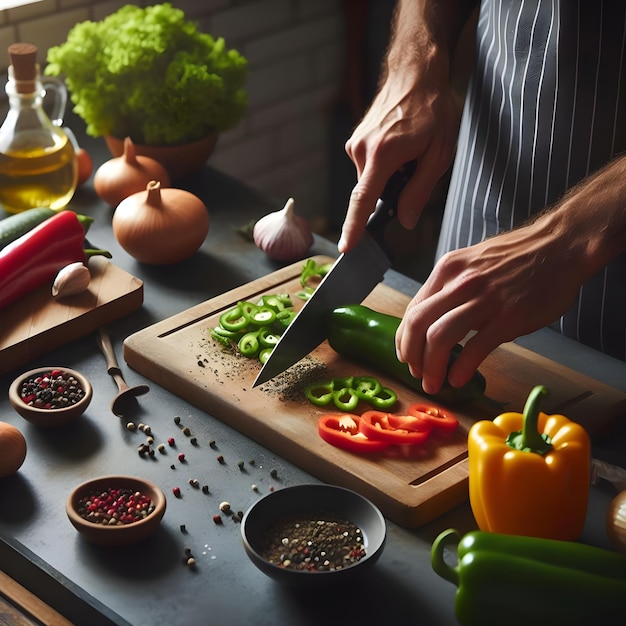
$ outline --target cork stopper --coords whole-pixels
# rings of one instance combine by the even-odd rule
[[[19,93],[31,93],[35,91],[35,83],[38,75],[37,56],[37,48],[35,45],[26,43],[15,43],[9,46],[8,51],[11,64],[12,77],[16,85],[16,91]]]

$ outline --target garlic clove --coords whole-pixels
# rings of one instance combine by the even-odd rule
[[[256,245],[271,258],[281,261],[297,261],[304,257],[312,246],[314,239],[312,231],[308,221],[294,212],[294,199],[290,197],[282,210],[270,213],[256,222],[253,229],[253,238]]]
[[[91,279],[91,275],[89,269],[81,262],[76,262],[66,266],[59,271],[52,286],[52,297],[63,297],[77,294],[86,290],[90,283]]]

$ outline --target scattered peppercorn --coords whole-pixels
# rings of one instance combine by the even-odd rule
[[[126,426],[127,430],[131,431],[135,431],[136,429],[136,425],[132,422],[128,422]]]
[[[77,378],[59,369],[54,369],[22,381],[19,390],[20,397],[25,404],[36,408],[53,410],[65,408],[74,405],[82,400],[85,396],[85,391]]]
[[[178,425],[181,423],[181,417],[179,416],[175,416],[174,418],[174,422],[177,426]]]
[[[196,562],[195,558],[191,557],[189,557],[186,563],[189,568],[194,568],[196,563]]]
[[[202,491],[204,494],[208,494],[209,492],[209,486],[207,485],[203,485],[202,487]]]
[[[192,487],[197,488],[199,487],[199,482],[197,479],[193,478],[190,478],[188,482]]]
[[[215,440],[211,439],[209,442],[209,446],[214,449],[216,449],[217,445]]]
[[[198,442],[196,437],[192,437],[190,440],[190,443],[195,446],[198,445]]]
[[[245,465],[244,461],[239,461],[238,464],[239,469],[242,471],[246,470],[245,469]]]
[[[144,425],[144,429],[143,431],[146,435],[150,435],[152,431],[150,426],[146,425]]]
[[[173,464],[169,466],[171,467],[170,468],[173,470],[177,469],[175,468],[177,467]]]
[[[182,430],[182,431],[185,436],[189,436],[191,433],[190,428],[185,426]]]
[[[225,462],[223,455],[218,455],[217,460],[220,464],[224,464]]]
[[[185,454],[183,453],[179,453],[178,455],[178,459],[181,463],[185,462]]]
[[[277,478],[278,474],[278,473],[276,469],[272,469],[270,472],[270,476],[275,479]]]
[[[158,451],[163,454],[165,453],[165,446],[163,443],[159,443],[157,447]]]
[[[186,526],[185,524],[181,524],[180,526],[180,530],[182,533],[186,533],[187,532],[186,530]]]
[[[169,446],[172,447],[176,446],[175,445],[175,439],[173,437],[169,437],[167,441]]]
[[[176,498],[180,498],[181,496],[181,492],[180,487],[177,486],[172,489],[173,494]]]
[[[259,490],[257,485],[256,484],[252,484],[251,488],[253,491],[258,492],[258,490]]]
[[[213,516],[213,520],[215,524],[219,525],[223,523],[222,519],[220,515],[217,514]]]
[[[222,512],[226,513],[230,512],[231,508],[230,504],[226,501],[224,501],[220,503],[219,507]]]

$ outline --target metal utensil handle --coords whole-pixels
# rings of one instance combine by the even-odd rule
[[[404,165],[392,175],[385,187],[377,203],[375,211],[370,217],[367,223],[366,230],[373,238],[390,260],[393,260],[393,254],[385,241],[385,234],[388,226],[397,216],[397,205],[399,197],[406,184],[416,170],[417,161],[410,161]]]

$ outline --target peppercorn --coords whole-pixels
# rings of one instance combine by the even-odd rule
[[[225,462],[223,455],[218,455],[217,460],[220,464],[224,464]]]
[[[172,447],[176,446],[175,445],[175,439],[173,437],[169,437],[167,441],[169,446]]]
[[[245,465],[244,461],[239,461],[238,464],[239,469],[242,471],[246,470],[245,469]]]
[[[213,520],[215,524],[219,525],[223,523],[222,519],[220,515],[217,514],[213,516]]]
[[[179,453],[178,455],[178,459],[181,463],[185,462],[185,454],[183,453]]]
[[[179,416],[175,416],[174,418],[174,422],[177,426],[178,425],[181,423],[181,417]]]
[[[131,431],[135,431],[136,429],[136,425],[132,422],[128,422],[126,426],[127,430]]]
[[[73,376],[59,369],[55,369],[43,373],[35,377],[28,378],[21,383],[19,390],[20,397],[25,404],[38,408],[54,410],[74,405],[85,397],[85,391],[78,380]]]
[[[180,498],[181,496],[181,492],[180,487],[177,486],[172,489],[173,494],[176,498]]]
[[[159,443],[157,447],[158,451],[163,454],[165,453],[165,446],[163,443]]]
[[[208,494],[209,492],[209,486],[207,485],[203,485],[202,487],[202,491],[204,494]]]
[[[190,478],[188,482],[192,487],[197,488],[199,487],[199,482],[197,479],[193,478]]]
[[[226,501],[220,503],[219,507],[222,512],[226,513],[230,512],[231,508],[230,504]]]
[[[214,449],[216,449],[217,445],[215,439],[214,441],[213,439],[209,441],[209,446]]]
[[[276,469],[272,469],[270,472],[270,476],[275,479],[277,478],[278,474],[278,473]]]
[[[191,437],[190,442],[191,444],[195,446],[198,445],[198,442],[196,437]]]
[[[189,436],[191,433],[190,428],[185,426],[182,431],[184,435]]]
[[[77,511],[82,518],[93,523],[110,525],[129,524],[144,519],[153,512],[155,508],[150,498],[138,491],[126,488],[109,488],[103,491],[91,493],[81,499],[78,504]]]

